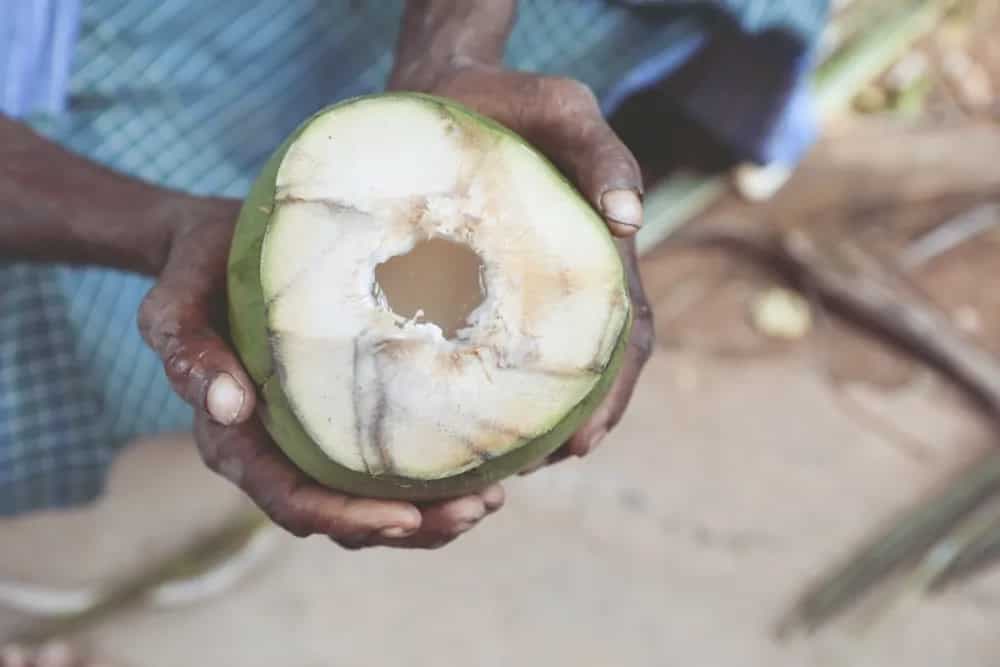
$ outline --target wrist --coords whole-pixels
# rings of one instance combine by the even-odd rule
[[[133,270],[150,275],[158,275],[167,263],[172,247],[178,238],[187,234],[197,234],[199,226],[209,223],[235,224],[241,204],[239,200],[214,197],[201,197],[158,188],[148,197],[140,201],[141,210],[136,213],[144,222],[143,228],[138,236],[118,249],[135,258],[136,264]]]
[[[388,84],[389,89],[405,89],[426,92],[433,91],[441,81],[457,70],[476,66],[497,67],[502,63],[505,47],[514,23],[517,0],[409,0],[404,14],[393,67]]]

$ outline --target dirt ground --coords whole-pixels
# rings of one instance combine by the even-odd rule
[[[801,340],[778,343],[760,336],[748,322],[748,307],[774,282],[768,274],[724,254],[660,248],[643,259],[645,281],[656,313],[659,342],[625,420],[595,455],[510,482],[505,510],[445,550],[427,553],[380,551],[344,552],[322,539],[295,540],[280,535],[281,549],[251,580],[213,601],[171,610],[134,609],[82,634],[81,641],[116,665],[150,667],[226,664],[253,667],[500,665],[553,666],[872,667],[1000,666],[1000,568],[940,596],[908,605],[865,635],[848,621],[815,637],[779,643],[772,632],[778,619],[802,588],[874,527],[946,480],[963,462],[994,443],[985,425],[945,382],[841,322],[822,316]],[[927,229],[1000,194],[1000,129],[994,107],[955,111],[947,94],[931,107],[952,109],[918,119],[879,115],[836,125],[774,201],[751,208],[732,199],[714,208],[702,221],[739,220],[809,228],[834,237],[849,234],[880,257],[895,257]],[[1000,224],[995,230],[910,271],[908,277],[974,338],[1000,352]],[[68,557],[21,544],[16,552],[0,553],[0,575],[33,561]],[[199,476],[205,507],[232,502]],[[1000,67],[1000,51],[981,39],[976,52]],[[20,619],[0,608],[0,631]],[[192,468],[198,467],[190,452],[172,452]]]

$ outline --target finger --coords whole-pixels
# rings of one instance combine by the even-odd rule
[[[431,533],[435,533],[441,536],[456,536],[468,531],[487,515],[487,511],[483,498],[479,495],[472,495],[434,504],[422,508],[423,518],[423,531]]]
[[[642,195],[643,189],[641,170],[636,159],[605,120],[595,96],[587,86],[570,78],[542,77],[534,74],[491,68],[469,68],[464,74],[450,81],[443,92],[488,115],[517,132],[539,148],[565,172],[605,219],[613,234],[624,237],[634,235],[643,223]]]
[[[291,463],[270,439],[257,419],[233,426],[223,428],[202,414],[196,421],[196,435],[203,458],[211,468],[241,488],[273,521],[293,534],[302,537],[319,533],[344,542],[358,542],[373,536],[396,539],[415,533],[420,527],[422,518],[418,509],[411,503],[360,498],[334,492],[309,479]]]
[[[643,368],[649,356],[651,345],[650,326],[643,321],[637,319],[634,325],[621,370],[606,398],[595,412],[579,430],[571,437],[560,456],[549,462],[555,462],[567,456],[584,456],[594,450],[620,421],[628,406]]]
[[[171,256],[158,283],[145,298],[139,312],[139,327],[144,338],[160,357],[167,375],[175,391],[194,408],[207,411],[219,424],[239,423],[248,419],[256,406],[253,384],[235,355],[219,332],[224,325],[224,288],[230,226],[221,225],[202,225],[197,244],[187,244]]]
[[[637,250],[634,239],[618,240],[618,249],[625,268],[630,299],[632,306],[633,324],[621,369],[606,398],[581,429],[577,431],[564,448],[563,456],[583,456],[595,449],[606,436],[609,431],[617,425],[625,413],[643,369],[651,355],[655,339],[653,319],[639,271]]]
[[[531,141],[537,145],[573,180],[584,195],[604,217],[612,234],[624,237],[635,235],[643,223],[642,193],[643,189],[641,170],[635,157],[605,120],[596,98],[588,87],[576,80],[560,78],[536,78],[538,90],[527,113],[522,113],[521,118]]]
[[[367,546],[381,546],[411,549],[437,549],[449,544],[474,527],[484,518],[502,507],[505,498],[503,488],[499,485],[493,485],[480,493],[442,502],[426,505],[422,508],[423,516],[420,530],[413,535],[404,539],[386,539],[380,536],[370,540]]]
[[[409,537],[401,539],[392,539],[376,536],[366,541],[353,544],[341,544],[347,548],[354,549],[360,549],[378,547],[409,550],[436,550],[448,545],[458,539],[462,534],[441,535],[436,533],[421,530]]]

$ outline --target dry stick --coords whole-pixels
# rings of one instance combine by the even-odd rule
[[[949,535],[932,545],[924,560],[934,560],[934,567],[930,568],[924,563],[909,579],[910,588],[917,584],[922,591],[939,592],[951,585],[965,580],[1000,560],[1000,516],[992,513],[993,520],[984,524],[974,513],[980,511],[972,505],[970,511],[974,516],[964,519],[955,513],[956,529],[947,524],[942,527]],[[943,254],[1000,225],[1000,206],[994,202],[978,205],[935,227],[911,243],[903,253],[901,263],[904,269],[912,270]],[[915,529],[928,530],[931,526],[922,523],[920,518],[936,511],[946,511],[950,506],[957,514],[963,507],[955,503],[955,497],[983,498],[994,495],[999,467],[1000,452],[991,450],[970,464],[964,473],[954,480],[944,495],[932,496],[908,511],[908,522],[912,516]],[[970,522],[979,528],[971,533],[962,527]],[[828,591],[833,591],[829,584],[839,576],[835,574],[826,578]],[[817,597],[817,589],[813,589],[813,598]],[[915,544],[910,551],[918,550]]]
[[[946,536],[929,547],[917,561],[900,576],[886,595],[882,596],[857,625],[865,633],[869,634],[880,624],[886,621],[891,612],[913,607],[936,580],[953,565],[958,555],[967,549],[967,545],[993,532],[1000,521],[1000,503],[995,493],[988,500],[959,520],[957,525]]]
[[[1000,361],[965,338],[948,319],[905,290],[888,286],[890,273],[876,271],[869,257],[863,270],[858,270],[859,258],[844,252],[842,247],[822,247],[822,251],[800,231],[778,234],[718,226],[680,231],[672,241],[676,243],[727,248],[747,255],[780,272],[788,281],[815,294],[823,304],[848,319],[896,343],[917,358],[926,361],[964,388],[995,423],[1000,423]],[[780,636],[798,630],[811,631],[846,607],[901,564],[931,547],[959,521],[1000,489],[1000,453],[976,461],[938,496],[906,514],[884,534],[861,548],[843,566],[808,590],[779,625]]]
[[[948,252],[978,236],[985,234],[1000,225],[1000,204],[988,203],[976,207],[937,226],[908,245],[901,256],[900,263],[905,270],[912,270]]]
[[[990,529],[976,539],[968,543],[960,553],[955,556],[944,570],[930,582],[928,588],[929,592],[939,592],[950,586],[961,582],[981,572],[989,566],[995,565],[1000,556],[1000,520],[997,520]],[[990,452],[989,459],[1000,459],[1000,453]]]
[[[824,351],[821,336],[835,336],[831,319],[826,311],[819,303],[813,290],[807,294],[816,319],[818,335],[811,338],[819,372],[831,389],[834,400],[838,402],[842,409],[854,419],[865,422],[874,432],[878,432],[891,444],[895,445],[899,451],[912,460],[919,461],[926,461],[932,449],[929,443],[897,426],[893,421],[868,409],[864,402],[848,393],[846,379],[838,376],[834,370],[832,361]]]

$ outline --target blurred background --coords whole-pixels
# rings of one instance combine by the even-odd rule
[[[111,478],[112,489],[138,499],[129,510],[92,508],[100,533],[51,519],[49,543],[19,538],[17,522],[3,534],[0,576],[83,587],[112,570],[116,587],[105,604],[83,611],[90,599],[50,601],[58,615],[31,616],[0,606],[0,637],[70,637],[118,664],[163,667],[187,664],[298,665],[710,665],[714,667],[833,665],[986,666],[1000,664],[1000,573],[977,569],[987,558],[967,560],[974,577],[941,578],[955,563],[938,567],[933,545],[958,526],[989,556],[996,513],[966,524],[964,516],[985,506],[998,485],[995,478],[959,479],[969,467],[990,472],[998,417],[989,391],[1000,383],[990,364],[1000,344],[1000,1],[906,2],[859,0],[837,3],[815,87],[824,115],[823,138],[794,172],[733,164],[724,151],[684,153],[697,130],[653,90],[624,105],[614,122],[648,172],[648,224],[641,238],[643,275],[656,317],[658,343],[624,421],[594,455],[509,482],[506,509],[440,552],[343,551],[322,538],[295,540],[259,522],[238,497],[167,436],[123,457]],[[809,597],[826,574],[855,576],[837,591],[868,589],[889,562],[910,567],[877,596],[819,627],[839,597]],[[853,571],[831,570],[872,538],[956,490],[963,501],[896,536],[906,551],[875,551]],[[143,550],[122,549],[113,531],[145,520],[144,507],[168,504]],[[190,534],[185,518],[216,513],[218,533]],[[192,491],[180,501],[150,480],[164,477]],[[67,544],[79,545],[81,555],[67,571]],[[780,634],[781,621],[816,632]],[[967,542],[945,542],[953,553]]]

